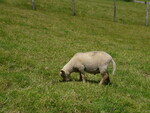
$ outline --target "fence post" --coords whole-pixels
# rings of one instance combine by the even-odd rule
[[[34,0],[32,0],[32,9],[35,10],[35,7]]]
[[[75,0],[72,0],[72,16],[75,16]]]
[[[145,3],[146,5],[146,18],[145,22],[147,23],[145,23],[147,27],[148,25],[148,12],[149,6],[149,2],[146,1]]]
[[[116,22],[116,0],[114,0],[114,22]]]

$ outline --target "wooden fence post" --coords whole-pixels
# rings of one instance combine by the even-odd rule
[[[35,10],[35,7],[34,0],[32,0],[32,9]]]
[[[116,0],[114,0],[114,22],[116,22]]]
[[[72,16],[75,16],[75,0],[72,0]]]
[[[146,1],[145,3],[146,5],[146,18],[145,22],[147,23],[145,23],[147,27],[148,25],[148,12],[149,6],[149,2]]]

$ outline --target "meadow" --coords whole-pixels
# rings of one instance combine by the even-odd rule
[[[0,0],[0,112],[3,113],[150,113],[150,49],[150,26],[145,27],[145,5],[136,3],[122,1],[120,0],[117,1],[117,22],[113,23],[113,0],[84,0],[76,1],[76,16],[71,16],[71,0],[35,0],[36,11],[31,9],[31,0]],[[99,81],[102,75],[96,75],[86,74],[87,83],[78,82],[79,76],[76,72],[72,74],[69,82],[61,82],[62,79],[59,74],[60,70],[70,59],[76,52],[86,52],[89,51],[105,51],[111,55],[115,61],[117,66],[116,72],[114,76],[110,75],[111,85],[99,85]],[[111,74],[111,65],[109,70]]]

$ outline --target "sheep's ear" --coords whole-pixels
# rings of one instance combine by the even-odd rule
[[[61,76],[63,74],[64,76],[65,73],[62,69],[60,72]]]

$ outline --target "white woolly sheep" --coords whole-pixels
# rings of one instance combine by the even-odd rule
[[[116,69],[116,64],[112,58],[109,54],[103,51],[92,51],[90,52],[82,53],[78,53],[74,55],[68,63],[61,69],[60,73],[61,77],[62,75],[63,81],[68,81],[69,79],[69,75],[73,72],[78,72],[80,75],[80,80],[84,82],[85,82],[85,77],[84,79],[85,72],[91,73],[92,74],[96,74],[100,73],[102,76],[102,80],[101,78],[100,84],[108,84],[110,81],[108,71],[107,69],[109,64],[110,64],[111,61],[113,65],[113,70],[112,74],[114,75],[114,73]]]

